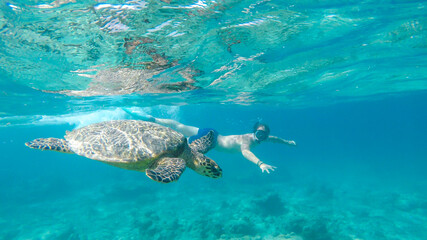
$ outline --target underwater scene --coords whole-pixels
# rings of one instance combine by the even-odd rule
[[[427,2],[404,0],[367,1],[277,0],[129,0],[0,0],[0,239],[11,240],[185,239],[306,240],[426,240],[427,235]]]

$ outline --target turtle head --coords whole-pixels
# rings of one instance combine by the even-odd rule
[[[216,162],[202,154],[194,151],[192,151],[194,156],[193,161],[194,166],[193,170],[202,175],[205,176],[213,178],[218,178],[222,177],[222,170]]]

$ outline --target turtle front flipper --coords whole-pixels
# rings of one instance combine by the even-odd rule
[[[204,176],[210,177],[213,178],[218,178],[222,177],[222,170],[216,162],[208,157],[198,152],[193,151],[193,156],[194,154],[193,160],[194,168],[190,165],[188,166],[198,173]]]
[[[45,150],[56,151],[66,153],[73,153],[70,148],[66,140],[65,139],[51,138],[40,138],[29,142],[25,143],[25,145],[31,148],[36,149]]]
[[[162,158],[158,163],[156,168],[154,169],[147,169],[146,171],[146,175],[153,180],[159,182],[164,183],[168,183],[172,182],[177,181],[186,168],[186,164],[184,160],[180,158]]]
[[[189,144],[192,149],[200,153],[204,154],[211,150],[211,149],[215,147],[215,134],[214,130],[210,130],[207,134],[201,137],[196,139]]]

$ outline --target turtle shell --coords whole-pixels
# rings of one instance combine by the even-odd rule
[[[102,161],[113,164],[117,163],[121,165],[129,163],[130,164],[138,162],[146,162],[142,165],[148,165],[156,159],[162,156],[173,157],[180,156],[186,145],[186,138],[179,132],[155,123],[142,121],[130,120],[116,120],[93,124],[67,133],[65,137],[72,151],[79,155],[92,159]]]

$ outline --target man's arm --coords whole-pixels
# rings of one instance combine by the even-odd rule
[[[294,146],[296,146],[296,145],[295,141],[291,140],[286,140],[275,136],[271,136],[271,134],[266,141],[268,142],[277,143],[286,144]]]
[[[249,146],[245,144],[241,146],[241,149],[242,155],[247,159],[255,164],[257,164],[257,166],[259,166],[263,173],[265,170],[267,173],[271,173],[268,171],[270,170],[274,171],[276,167],[266,164],[261,161],[249,150]]]

